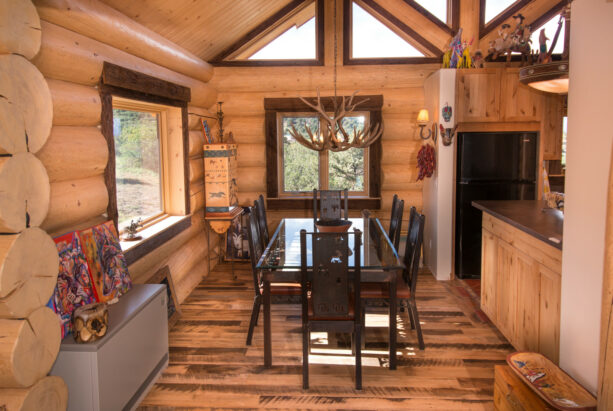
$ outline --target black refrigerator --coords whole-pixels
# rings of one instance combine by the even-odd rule
[[[456,182],[455,255],[455,273],[460,278],[480,278],[481,268],[481,244],[482,212],[471,205],[472,200],[535,200],[536,188],[537,153],[538,141],[536,133],[515,133],[459,133],[458,139]]]

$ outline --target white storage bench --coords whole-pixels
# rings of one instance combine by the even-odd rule
[[[62,377],[68,386],[68,410],[80,411],[89,410],[99,411],[133,409],[168,363],[168,327],[166,286],[159,284],[137,284],[116,303],[108,307],[109,315],[109,326],[107,334],[101,339],[89,344],[77,344],[72,335],[67,336],[62,342],[59,354],[50,374]]]

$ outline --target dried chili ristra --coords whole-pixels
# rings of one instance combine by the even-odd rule
[[[419,170],[417,181],[423,180],[426,177],[432,177],[435,167],[436,167],[435,150],[433,146],[429,144],[424,144],[420,149],[417,155],[417,167]]]

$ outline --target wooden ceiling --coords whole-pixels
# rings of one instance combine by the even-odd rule
[[[100,0],[104,3],[112,7],[198,56],[205,61],[209,61],[235,43],[242,37],[291,2],[292,0],[144,0],[137,1],[112,0]]]

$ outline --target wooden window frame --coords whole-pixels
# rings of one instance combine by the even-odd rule
[[[329,190],[329,165],[330,158],[329,151],[325,150],[318,153],[318,169],[319,189],[324,190]],[[306,196],[312,198],[312,191],[300,192],[287,192],[282,190],[284,183],[284,177],[282,172],[284,167],[284,158],[282,150],[278,148],[278,168],[277,172],[279,185],[278,192],[279,198],[293,198]],[[277,112],[277,148],[281,147],[283,135],[280,131],[282,126],[282,122],[283,118],[292,115],[299,117],[317,117],[321,126],[322,121],[316,112],[311,111],[309,112]],[[369,169],[368,165],[370,156],[369,151],[371,150],[366,149],[364,155],[365,170],[364,171],[364,190],[359,192],[353,191],[349,191],[349,195],[355,197],[368,197],[369,187]],[[370,121],[370,112],[366,110],[358,110],[356,111],[347,113],[347,117],[355,117],[364,116],[366,119],[365,123],[368,128]]]
[[[213,58],[210,62],[213,66],[228,67],[253,67],[276,66],[324,66],[324,61],[325,49],[324,45],[325,27],[325,13],[324,0],[314,0],[316,3],[316,59],[270,60],[225,60],[230,56],[237,53],[242,48],[264,35],[273,27],[280,23],[289,15],[311,3],[312,0],[294,0],[260,24],[236,42]]]
[[[485,7],[487,0],[480,0],[479,19],[479,38],[481,39],[503,23],[505,21],[523,8],[534,0],[518,0],[487,23],[485,23]]]
[[[166,106],[180,109],[181,138],[183,159],[182,170],[183,178],[179,188],[184,194],[183,207],[179,207],[179,214],[187,216],[153,237],[144,240],[124,253],[129,265],[160,246],[191,225],[189,193],[189,134],[187,104],[191,99],[191,92],[188,88],[106,62],[104,62],[99,85],[99,89],[101,100],[101,131],[106,140],[109,154],[107,165],[105,169],[105,182],[108,193],[107,215],[114,223],[119,233],[118,220],[116,178],[115,171],[115,148],[113,132],[113,97],[119,98],[123,101],[128,100],[139,102],[144,106]],[[147,219],[153,224],[160,221],[160,215]]]
[[[265,117],[266,153],[267,205],[269,209],[312,209],[312,197],[304,196],[291,197],[287,196],[279,196],[278,133],[278,113],[298,113],[315,112],[298,98],[264,98]],[[381,137],[369,147],[368,160],[368,196],[354,196],[349,198],[349,208],[357,210],[366,209],[380,209],[381,203],[381,156],[382,152]],[[359,106],[359,112],[368,112],[371,123],[382,123],[383,95],[367,95],[357,97],[361,99],[368,99],[365,103]],[[333,111],[333,97],[322,97],[321,101],[324,108],[328,111]]]
[[[352,58],[352,6],[353,0],[343,0],[343,65],[374,65],[397,64],[421,64],[442,63],[443,51],[430,42],[387,10],[379,5],[375,0],[358,0],[362,3],[382,16],[385,20],[419,44],[435,56],[431,57],[427,56],[423,57],[396,57],[374,58]],[[436,17],[432,16],[432,18],[440,22]],[[412,3],[406,3],[413,7]],[[449,29],[445,24],[445,30]],[[419,7],[430,14],[427,10]]]
[[[454,35],[457,31],[459,27],[459,0],[447,0],[447,21],[443,22],[435,16],[427,9],[416,1],[414,0],[402,0],[407,4],[416,10],[425,17],[427,18],[442,29],[446,31],[451,35]]]

